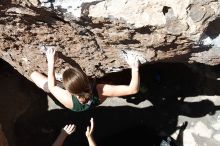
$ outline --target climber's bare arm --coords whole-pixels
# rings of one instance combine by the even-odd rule
[[[55,98],[59,101],[66,107],[71,109],[72,108],[73,108],[72,98],[71,95],[68,91],[61,88],[57,86],[56,87],[55,80],[55,74],[54,69],[55,59],[55,55],[56,51],[54,49],[50,48],[47,51],[48,70],[48,87],[49,91],[53,94]]]
[[[97,90],[100,97],[108,97],[119,96],[123,96],[135,94],[138,92],[139,92],[140,81],[139,68],[139,61],[137,60],[131,60],[133,61],[127,63],[131,66],[131,76],[132,74],[131,80],[129,85],[116,85],[102,84],[98,84],[97,86]]]

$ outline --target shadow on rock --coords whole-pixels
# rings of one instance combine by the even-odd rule
[[[90,111],[82,112],[78,113],[67,110],[54,110],[46,112],[40,115],[34,115],[30,118],[25,117],[25,114],[17,120],[16,125],[16,135],[20,143],[18,146],[22,145],[23,146],[30,145],[34,146],[40,145],[42,146],[51,145],[55,139],[58,135],[61,129],[65,124],[73,123],[78,127],[75,133],[67,138],[65,142],[65,146],[78,145],[88,145],[85,135],[86,128],[89,124],[90,117],[94,117],[95,124],[94,137],[98,145],[120,145],[124,144],[129,145],[154,145],[158,144],[161,137],[166,137],[171,135],[178,129],[177,125],[178,119],[178,115],[184,115],[194,117],[199,117],[211,112],[217,108],[214,104],[209,104],[212,102],[207,100],[200,102],[194,103],[190,103],[184,102],[182,106],[179,107],[170,105],[171,107],[167,109],[166,105],[159,108],[155,106],[148,107],[141,109],[127,106],[113,107],[106,107],[100,106]],[[204,111],[199,111],[194,109],[202,109],[206,106],[208,108]],[[187,108],[183,107],[187,105]],[[37,141],[34,144],[33,141]]]
[[[127,101],[134,104],[138,104],[148,99],[153,105],[158,106],[165,101],[174,102],[179,102],[179,100],[182,100],[187,97],[193,97],[201,95],[220,95],[220,83],[217,79],[220,75],[219,66],[210,66],[199,64],[194,64],[188,65],[190,64],[174,63],[158,63],[154,64],[146,64],[140,67],[140,81],[141,79],[140,91],[138,94],[124,97]],[[129,84],[131,76],[130,74],[130,70],[125,70],[118,73],[111,73],[107,75],[102,78],[98,79],[98,82],[101,82],[113,84]]]
[[[18,73],[16,74],[12,71],[9,73],[2,71],[1,76],[7,77],[4,82],[9,84],[13,90],[8,91],[5,84],[5,88],[2,88],[2,93],[8,100],[15,101],[11,97],[22,97],[26,100],[30,100],[28,108],[21,113],[15,114],[13,126],[8,131],[13,129],[15,133],[16,143],[17,146],[47,146],[52,144],[58,135],[62,127],[67,124],[74,123],[77,127],[76,132],[67,138],[64,145],[66,146],[75,145],[88,145],[85,135],[86,128],[89,124],[90,117],[94,117],[95,125],[94,137],[98,144],[99,145],[156,145],[160,141],[160,137],[166,137],[174,133],[177,129],[178,116],[181,115],[192,117],[201,117],[207,114],[212,114],[217,110],[219,110],[219,106],[215,106],[210,100],[203,100],[195,102],[188,102],[184,101],[184,98],[198,95],[213,95],[218,94],[218,90],[215,86],[219,84],[216,80],[208,78],[195,71],[183,64],[156,64],[154,65],[148,65],[141,67],[141,91],[137,95],[141,96],[127,97],[129,102],[135,103],[137,104],[145,100],[150,100],[153,104],[153,106],[142,108],[136,108],[127,106],[113,107],[106,107],[100,106],[90,111],[82,112],[78,113],[65,109],[47,111],[47,105],[46,94],[24,78],[18,78]],[[123,79],[130,79],[130,69],[121,73],[117,73],[112,76],[109,75],[97,81],[117,84],[130,82]],[[4,110],[13,108],[13,102],[9,103],[11,104],[4,104]],[[3,129],[6,128],[2,120],[3,118],[6,122],[8,117],[3,115],[1,122]],[[137,98],[139,102],[134,102]],[[206,90],[208,86],[210,90]],[[21,107],[25,106],[21,103]],[[1,95],[1,100],[4,98]],[[7,115],[12,114],[8,112]],[[20,96],[21,93],[25,93]],[[16,100],[21,100],[22,98]]]
[[[0,123],[4,132],[6,137],[7,137],[9,145],[15,145],[15,142],[14,137],[15,139],[13,128],[14,130],[14,125],[18,117],[19,117],[24,114],[27,110],[31,113],[39,113],[44,112],[47,110],[48,104],[47,106],[47,101],[46,94],[35,86],[35,85],[22,76],[11,66],[6,62],[2,60],[0,60],[0,81],[1,79],[0,90],[1,93],[0,98]]]

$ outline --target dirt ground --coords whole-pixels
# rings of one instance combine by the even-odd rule
[[[176,63],[167,63],[147,64],[141,67],[140,71],[141,75],[141,85],[140,92],[134,96],[122,97],[120,98],[116,97],[106,100],[104,103],[93,110],[80,113],[76,113],[65,109],[54,109],[58,107],[49,101],[46,94],[32,83],[26,79],[5,62],[0,60],[0,81],[1,79],[0,90],[1,94],[0,99],[0,123],[10,146],[46,146],[51,145],[59,133],[60,129],[67,123],[74,123],[77,127],[76,132],[67,138],[64,145],[66,146],[77,145],[88,145],[85,136],[86,127],[89,123],[90,117],[94,117],[95,125],[94,137],[98,145],[153,145],[158,145],[164,137],[171,136],[176,139],[181,126],[186,120],[188,124],[179,145],[183,144],[186,146],[199,146],[207,144],[213,146],[217,146],[220,126],[218,124],[220,100],[220,92],[219,88],[220,82],[216,79],[220,73],[219,66],[215,66],[211,67],[200,64],[191,64],[191,65]],[[122,72],[109,74],[97,81],[111,82],[113,84],[125,84],[129,83],[130,75],[130,70],[126,70]]]

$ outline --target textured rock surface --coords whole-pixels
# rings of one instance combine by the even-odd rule
[[[201,46],[197,45],[202,41],[204,34],[208,34],[213,27],[210,22],[217,22],[219,25],[218,16],[220,13],[220,2],[216,0],[192,1],[186,0],[182,1],[170,0],[164,1],[158,0],[154,1],[138,0],[131,0],[133,1],[123,0],[119,1],[115,0],[102,1],[88,0],[78,0],[74,1],[60,0],[51,1],[47,0],[27,0],[23,1],[19,0],[10,1],[4,0],[0,6],[1,11],[0,26],[0,57],[7,61],[13,66],[22,74],[27,77],[33,70],[37,70],[46,74],[47,68],[45,55],[43,52],[42,45],[48,45],[55,46],[60,53],[60,58],[57,63],[57,74],[61,73],[66,67],[78,63],[87,74],[87,75],[99,77],[107,73],[128,67],[121,57],[121,50],[127,49],[143,59],[142,64],[146,61],[153,62],[167,61],[172,62],[198,62],[211,65],[220,64],[219,47]]]
[[[17,70],[28,79],[30,74],[33,70],[37,70],[46,74],[47,70],[45,51],[42,45],[55,46],[59,52],[60,59],[58,60],[56,65],[58,74],[67,67],[78,63],[88,75],[100,77],[107,73],[116,71],[128,67],[121,57],[121,50],[128,50],[142,59],[142,63],[148,61],[153,63],[160,62],[198,62],[210,65],[215,65],[220,63],[219,41],[220,35],[219,23],[220,5],[218,0],[178,0],[180,1],[170,0],[165,1],[159,0],[152,1],[136,0],[123,0],[119,1],[115,0],[98,1],[92,0],[55,0],[51,2],[48,0],[1,0],[0,5],[0,57],[11,64]],[[35,119],[41,110],[46,111],[48,107],[45,95],[38,89],[33,90],[35,86],[29,82],[20,82],[25,80],[11,75],[13,74],[7,71],[1,78],[2,82],[8,84],[1,84],[1,107],[5,107],[0,109],[0,122],[3,126],[4,133],[7,138],[10,146],[15,144],[14,129],[18,132],[19,141],[21,146],[33,144],[33,140],[36,140],[36,136],[40,137],[36,145],[49,137],[50,134],[41,134],[46,132],[42,127],[36,127],[39,123],[28,119]],[[194,85],[191,83],[204,85],[203,80],[188,82],[184,79],[181,83],[187,83],[187,86],[169,85],[186,76],[185,68],[179,78],[173,78],[177,74],[166,73],[173,77],[161,82],[158,78],[158,68],[156,68],[152,78],[152,82],[149,87],[155,86],[155,93],[145,99],[139,104],[127,104],[129,100],[119,99],[108,101],[106,106],[119,105],[125,105],[141,107],[142,108],[149,104],[148,99],[152,98],[166,103],[163,92],[164,90],[167,96],[172,96],[176,94],[180,97],[184,96],[188,91],[183,89]],[[204,139],[207,142],[200,141],[206,145],[219,145],[219,132],[209,132],[214,135],[206,135],[207,127],[210,129],[210,124],[205,116],[201,121],[194,126],[189,126],[193,130],[186,132],[186,137],[185,141],[191,140],[189,144],[195,141],[194,145],[201,145],[199,140]],[[219,115],[219,110],[214,116],[207,119],[214,122],[211,126],[217,131],[219,131],[218,119]],[[215,85],[210,83],[203,88],[190,88],[194,93],[197,89],[202,90],[198,95],[206,93],[210,94],[211,85]],[[170,103],[166,105],[172,109],[163,115],[178,116],[172,113],[181,107],[181,106]],[[199,108],[200,112],[203,106],[207,111],[202,116],[210,112],[208,104],[204,106],[201,102]],[[178,121],[176,116],[172,127],[168,128],[165,121],[165,129],[173,131],[175,124]],[[173,66],[169,68],[163,64],[166,71],[179,70]],[[161,94],[156,99],[152,96],[157,93]],[[213,89],[217,91],[210,95],[219,94],[219,90]],[[121,123],[125,124],[124,120],[129,121],[125,117]],[[193,110],[194,104],[189,104]],[[131,114],[134,121],[135,114]],[[162,109],[160,114],[167,110]],[[129,114],[123,111],[122,115]],[[217,100],[212,102],[219,104]],[[193,118],[197,121],[202,119]],[[118,125],[118,118],[115,123]],[[200,74],[205,74],[201,70]],[[110,112],[110,116],[115,115]],[[29,115],[26,117],[21,117],[24,115]],[[147,117],[147,121],[152,118]],[[202,131],[197,132],[197,128]],[[183,117],[182,121],[187,120]],[[192,76],[193,79],[198,76]],[[189,117],[191,113],[186,114]],[[211,138],[212,142],[207,140]],[[17,126],[13,125],[18,122]],[[189,121],[194,119],[186,119]],[[214,87],[219,87],[218,84]],[[155,83],[155,76],[157,79]]]

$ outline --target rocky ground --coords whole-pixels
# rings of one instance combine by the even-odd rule
[[[140,91],[137,95],[121,98],[115,97],[107,100],[101,105],[94,110],[89,112],[75,113],[65,109],[58,109],[58,106],[42,91],[12,68],[9,64],[1,60],[0,65],[0,81],[1,79],[0,90],[1,94],[0,99],[0,122],[4,133],[10,146],[33,146],[37,145],[46,146],[50,145],[54,140],[63,126],[68,123],[75,123],[77,126],[77,131],[67,139],[65,145],[87,145],[84,133],[90,117],[94,117],[95,121],[95,128],[94,137],[99,145],[154,145],[160,141],[162,137],[172,135],[173,139],[176,139],[181,125],[186,121],[188,122],[186,129],[183,132],[183,144],[186,146],[201,146],[203,145],[218,146],[220,141],[219,134],[220,124],[219,126],[220,114],[220,93],[219,86],[220,82],[217,79],[219,71],[219,66],[212,67],[199,64],[194,64],[190,65],[174,63],[172,64],[168,63],[148,64],[141,67],[141,87]],[[130,71],[126,70],[122,72],[109,74],[99,80],[115,83],[127,83],[130,76]]]

